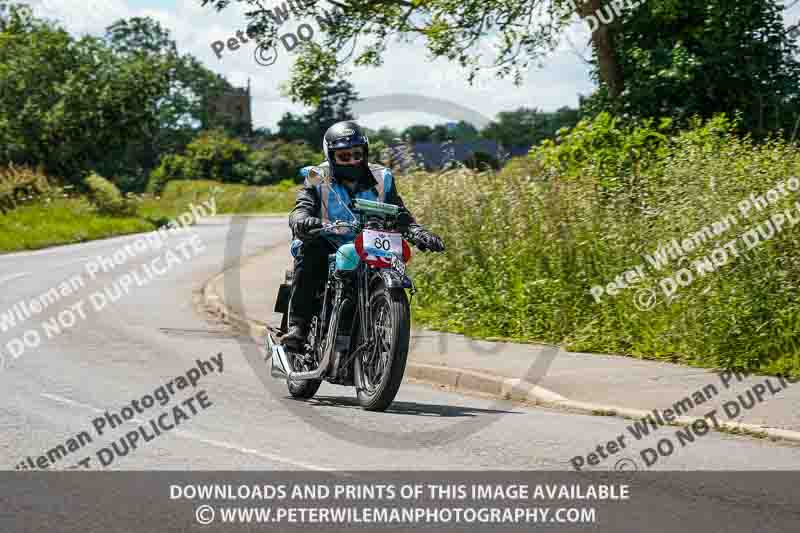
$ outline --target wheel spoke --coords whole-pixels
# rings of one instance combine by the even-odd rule
[[[390,338],[392,328],[388,303],[384,301],[382,305],[378,308],[373,310],[372,316],[375,317],[373,324],[374,342],[373,349],[362,357],[363,365],[363,372],[367,382],[365,385],[370,392],[375,390],[379,385],[389,365],[389,359],[391,351]]]

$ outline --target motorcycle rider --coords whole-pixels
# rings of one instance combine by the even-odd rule
[[[355,198],[386,202],[406,209],[395,185],[391,170],[383,166],[369,163],[369,140],[358,124],[352,121],[334,123],[323,136],[323,152],[327,161],[310,168],[303,187],[297,194],[295,206],[288,220],[294,237],[291,247],[294,263],[289,311],[288,331],[282,341],[284,345],[299,351],[306,339],[309,324],[314,312],[313,305],[314,295],[319,292],[327,277],[328,269],[328,255],[337,251],[334,245],[324,238],[309,239],[309,232],[329,222],[354,220],[348,209]],[[443,252],[446,246],[440,237],[418,225],[409,213],[409,232],[418,249],[425,251]],[[339,244],[353,240],[339,237]]]

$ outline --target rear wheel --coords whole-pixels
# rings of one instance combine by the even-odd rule
[[[371,294],[370,304],[375,343],[371,350],[364,350],[355,360],[355,372],[360,386],[357,392],[359,403],[365,410],[380,411],[387,409],[394,399],[402,382],[409,348],[410,326],[410,313],[408,300],[403,289],[389,289],[380,287]]]

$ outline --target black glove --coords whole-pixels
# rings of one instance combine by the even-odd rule
[[[398,227],[407,229],[413,224],[414,220],[409,211],[405,208],[401,208],[397,216],[396,222]]]
[[[313,217],[308,217],[303,219],[298,223],[296,228],[300,235],[298,236],[303,237],[308,236],[308,233],[312,230],[317,229],[322,227],[322,222],[319,218]]]
[[[443,240],[437,235],[425,229],[418,229],[413,236],[416,246],[421,251],[445,252],[445,245]]]

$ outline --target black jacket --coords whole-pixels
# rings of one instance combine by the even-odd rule
[[[314,186],[305,186],[297,192],[295,207],[289,217],[289,224],[296,239],[299,233],[296,228],[300,222],[309,217],[319,217],[321,208],[321,203],[318,192]],[[357,184],[355,192],[363,191],[374,187],[375,183],[371,172],[366,172],[362,176]],[[397,191],[396,185],[393,184],[391,190],[387,192],[386,202],[400,207],[405,208],[405,206],[402,199]],[[409,232],[413,234],[422,228],[411,215],[411,223],[409,226]],[[351,201],[353,198],[341,198],[346,202]]]

